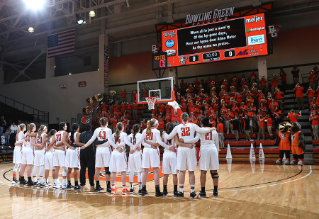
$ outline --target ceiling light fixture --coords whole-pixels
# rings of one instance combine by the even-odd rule
[[[94,11],[93,10],[89,12],[89,16],[91,17],[95,17],[96,16]]]
[[[33,27],[29,27],[28,30],[29,33],[33,33],[34,32],[34,28]]]
[[[44,6],[45,0],[24,0],[24,1],[26,4],[28,8],[35,10],[41,9]]]

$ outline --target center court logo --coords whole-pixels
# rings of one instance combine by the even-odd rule
[[[255,36],[249,36],[248,39],[248,45],[254,45],[261,44],[265,43],[265,39],[264,35],[257,35]]]
[[[174,46],[175,43],[174,40],[167,40],[166,43],[166,47],[170,48]]]

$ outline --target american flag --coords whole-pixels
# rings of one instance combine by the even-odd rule
[[[74,53],[74,46],[75,34],[75,30],[70,30],[51,35],[48,36],[48,58],[50,58],[67,54]]]

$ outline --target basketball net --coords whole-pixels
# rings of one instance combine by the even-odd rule
[[[156,99],[158,98],[155,97],[147,97],[145,98],[148,104],[148,108],[149,110],[154,109]]]

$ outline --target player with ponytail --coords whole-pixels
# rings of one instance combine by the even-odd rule
[[[24,131],[26,131],[26,125],[22,123],[19,125],[18,126],[17,130],[15,146],[13,156],[13,162],[15,165],[13,169],[13,178],[12,183],[17,183],[20,181],[20,173],[19,176],[19,181],[17,180],[16,176],[17,172],[19,172],[18,170],[20,167],[22,159],[22,152],[21,152],[24,141],[25,136],[24,135]]]
[[[125,151],[125,146],[126,144],[130,146],[130,147],[134,147],[134,146],[129,140],[126,133],[122,131],[124,131],[124,126],[120,121],[118,124],[117,122],[115,133],[114,132],[113,137],[114,143],[112,140],[110,143],[114,149],[112,153],[110,161],[111,183],[111,191],[112,195],[117,194],[117,189],[115,185],[116,173],[121,173],[122,187],[122,195],[126,195],[130,192],[126,189],[126,177],[127,161]]]
[[[174,140],[175,139],[169,140],[165,137],[165,132],[163,132],[162,138],[163,142],[159,142],[162,147],[164,147],[164,151],[162,165],[162,171],[164,175],[163,180],[163,196],[167,196],[168,194],[167,190],[167,186],[169,174],[173,173],[172,174],[173,176],[174,190],[174,196],[178,198],[177,183],[178,185],[177,171],[176,167],[177,163],[177,159],[176,154],[177,150],[177,146]],[[171,133],[174,127],[173,123],[168,123],[167,122],[166,127],[167,135]]]
[[[35,137],[28,136],[30,135],[28,134],[32,134],[35,132],[36,128],[35,124],[33,123],[27,125],[27,132],[25,135],[25,142],[22,148],[22,157],[20,173],[21,178],[20,180],[20,184],[23,185],[27,184],[27,186],[33,186],[33,183],[31,179],[32,170],[34,159],[34,152],[33,147],[35,144]],[[24,173],[27,166],[27,170],[28,182],[26,182],[24,178]]]
[[[71,189],[72,188],[71,181],[71,174],[73,168],[74,170],[74,184],[75,182],[74,190],[80,190],[81,188],[78,184],[78,179],[80,164],[80,149],[81,148],[76,145],[78,139],[80,135],[79,128],[80,130],[79,125],[78,123],[74,123],[71,128],[72,128],[70,133],[69,135],[70,143],[73,149],[68,149],[66,154],[65,165],[68,169],[67,176],[68,183],[66,188]]]
[[[142,137],[136,142],[136,146],[142,143],[144,146],[142,164],[143,171],[142,178],[142,190],[141,195],[144,196],[147,194],[146,185],[149,168],[152,167],[154,173],[155,189],[156,191],[155,196],[158,197],[163,195],[160,191],[159,181],[159,177],[160,159],[158,146],[160,145],[156,142],[162,141],[160,136],[160,132],[161,131],[157,130],[159,124],[157,120],[156,119],[152,119],[147,122],[147,129],[143,130]]]
[[[136,142],[140,139],[142,135],[140,133],[140,127],[138,124],[134,124],[132,128],[132,132],[133,133],[128,136],[131,143],[134,144],[134,148],[130,148],[129,160],[128,165],[129,176],[130,188],[130,193],[133,194],[134,192],[133,182],[134,176],[135,171],[138,175],[139,193],[140,194],[142,190],[142,170],[141,166],[142,162],[141,145],[142,144],[136,145]]]
[[[44,164],[45,144],[43,144],[43,143],[46,137],[47,128],[45,125],[41,125],[39,129],[35,140],[35,144],[33,144],[34,148],[34,159],[33,178],[33,184],[35,185],[39,185],[41,187],[45,186],[43,179],[44,169]],[[39,176],[40,174],[40,183],[38,184],[36,174],[37,176],[38,167],[40,167]]]
[[[53,156],[54,152],[53,143],[55,143],[54,139],[57,131],[55,129],[51,129],[47,135],[43,143],[44,145],[45,143],[45,186],[51,186],[51,185],[48,179],[49,175],[49,171],[52,170],[52,176],[56,175],[55,174],[55,169],[53,165]]]

